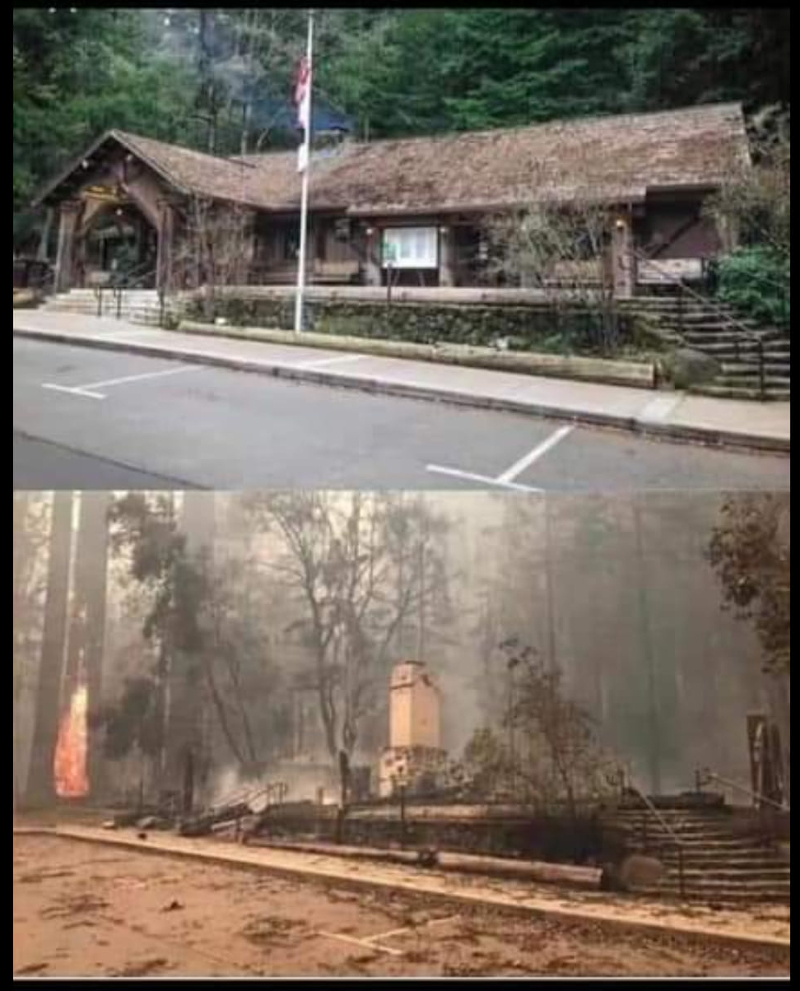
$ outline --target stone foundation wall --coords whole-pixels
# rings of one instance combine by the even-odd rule
[[[580,817],[533,815],[522,818],[507,818],[488,815],[460,816],[448,815],[447,808],[416,810],[413,802],[407,802],[405,812],[405,829],[402,824],[399,804],[393,803],[376,808],[373,814],[366,816],[356,808],[346,817],[342,838],[344,843],[387,848],[399,842],[409,846],[432,846],[439,849],[490,855],[511,856],[554,862],[585,864],[615,857],[622,848],[608,832],[598,817]],[[282,811],[278,806],[270,817],[266,835],[285,838],[313,837],[330,841],[336,838],[336,809],[326,805],[315,809]]]
[[[609,334],[609,323],[600,307],[572,306],[560,308],[547,303],[522,305],[465,303],[461,304],[402,302],[387,303],[310,298],[306,301],[304,329],[333,335],[394,340],[426,344],[463,344],[475,346],[498,346],[512,350],[548,351],[556,353],[598,354],[635,344],[638,332],[635,319],[627,314],[615,313]],[[199,300],[192,301],[186,315],[190,318],[210,320],[222,318],[233,326],[293,329],[294,301],[290,296],[259,298],[226,294],[214,301],[211,310]]]

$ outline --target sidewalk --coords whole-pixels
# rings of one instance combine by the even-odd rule
[[[55,827],[14,827],[14,834],[56,836],[140,852],[195,858],[202,861],[373,888],[406,891],[468,904],[505,909],[571,921],[579,921],[665,935],[671,934],[732,945],[767,948],[788,953],[790,945],[789,906],[713,909],[698,902],[682,908],[679,904],[596,892],[580,892],[553,885],[468,875],[447,874],[437,870],[395,864],[355,861],[335,855],[310,854],[264,846],[252,847],[218,839],[192,839],[151,831],[143,841],[133,830],[109,831],[88,826],[71,825]]]
[[[163,330],[116,320],[79,314],[15,310],[13,316],[14,335],[75,345],[104,348],[262,373],[290,379],[534,415],[629,430],[644,435],[790,453],[790,402],[758,403],[585,382],[388,357],[303,346]]]

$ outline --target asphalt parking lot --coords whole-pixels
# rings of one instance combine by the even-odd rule
[[[252,488],[472,489],[572,491],[788,489],[790,466],[789,457],[718,449],[641,437],[615,430],[568,425],[543,418],[349,390],[143,355],[14,338],[14,488]]]

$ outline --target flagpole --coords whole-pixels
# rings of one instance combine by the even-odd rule
[[[295,303],[294,330],[298,334],[302,329],[303,297],[306,269],[307,213],[310,160],[311,114],[311,103],[313,80],[313,65],[312,56],[313,34],[313,11],[309,9],[308,26],[307,53],[307,64],[309,72],[307,118],[304,136],[305,149],[303,153],[304,163],[302,174],[300,231],[298,277]]]

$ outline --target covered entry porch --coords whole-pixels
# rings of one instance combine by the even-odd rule
[[[50,248],[50,261],[54,269],[53,285],[56,292],[119,283],[144,288],[165,288],[170,280],[172,234],[175,224],[176,191],[173,184],[130,148],[123,135],[109,131],[42,190],[32,205],[47,208],[56,232],[55,245]]]

